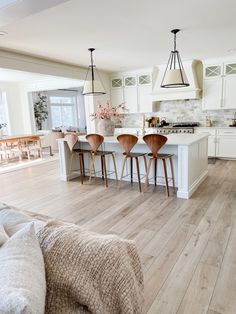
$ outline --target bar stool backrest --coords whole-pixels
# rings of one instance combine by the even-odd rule
[[[101,144],[104,142],[104,137],[102,135],[98,134],[88,134],[86,137],[86,138],[92,149],[92,152],[95,153],[96,153]]]
[[[70,150],[72,152],[74,147],[78,141],[78,134],[76,133],[68,132],[70,133],[66,133],[65,136],[65,140],[66,140]]]
[[[125,154],[126,155],[128,156],[130,153],[132,149],[138,141],[138,137],[134,135],[130,134],[122,134],[118,136],[117,135],[117,139],[122,147],[123,147]]]
[[[148,134],[143,137],[144,142],[145,142],[151,151],[153,156],[153,157],[157,157],[157,154],[158,152],[161,148],[167,141],[167,137],[164,136],[159,134]]]

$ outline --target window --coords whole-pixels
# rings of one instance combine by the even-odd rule
[[[78,121],[77,104],[77,100],[75,95],[69,96],[56,96],[52,95],[54,96],[49,96],[50,109],[51,125],[52,128],[61,127],[78,127]]]
[[[0,92],[0,124],[2,123],[6,123],[7,125],[7,126],[3,128],[4,135],[5,134],[9,134],[9,123],[8,112],[7,103],[6,92]]]

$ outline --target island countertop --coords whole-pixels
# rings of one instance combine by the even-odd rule
[[[170,135],[165,135],[168,139],[168,140],[165,145],[175,145],[179,146],[180,145],[190,145],[197,142],[203,140],[201,139],[205,138],[209,136],[206,134],[168,134]],[[118,143],[117,136],[113,136],[111,137],[104,137],[104,143],[109,143],[111,144]],[[87,142],[86,137],[87,136],[79,136],[79,142]],[[145,144],[145,142],[143,140],[143,136],[138,136],[139,139],[137,144]],[[66,139],[60,139],[57,141],[62,141]]]

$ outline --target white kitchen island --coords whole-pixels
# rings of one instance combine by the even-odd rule
[[[165,136],[169,139],[160,152],[163,153],[170,153],[174,154],[173,162],[174,161],[175,180],[177,188],[177,198],[189,199],[194,192],[207,176],[208,170],[208,135],[204,134],[170,134]],[[78,176],[79,176],[79,162],[75,157],[72,167],[72,174],[69,176],[69,167],[71,154],[65,139],[58,139],[59,148],[60,168],[60,180],[67,181]],[[115,152],[118,172],[120,176],[123,159],[123,151],[116,138],[117,137],[106,137],[100,150],[110,150]],[[138,142],[134,147],[133,152],[150,152],[148,148],[140,136]],[[164,178],[162,164],[160,161],[158,167],[157,180],[157,184],[164,185]],[[89,149],[90,147],[84,135],[79,137],[78,147],[85,149]],[[140,159],[140,170],[143,183],[145,179],[145,169],[142,159]],[[113,170],[113,164],[111,158],[107,157],[106,163],[108,172]],[[89,155],[85,153],[85,168],[89,169],[90,164]],[[100,158],[96,157],[96,171],[101,170],[101,165]],[[171,178],[169,163],[167,161],[168,177]],[[129,162],[126,169],[128,175],[129,172]],[[109,176],[110,178],[115,179],[114,173]],[[101,176],[101,171],[95,175]],[[128,176],[123,180],[129,180]],[[171,186],[171,179],[168,184]],[[152,184],[152,178],[149,183]]]

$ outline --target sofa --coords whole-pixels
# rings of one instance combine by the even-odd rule
[[[79,226],[30,212],[24,212],[0,202],[0,283],[4,282],[0,287],[0,313],[39,314],[44,313],[69,313],[124,314],[143,313],[143,275],[139,256],[134,242],[120,238],[114,235],[100,235],[89,231]]]

